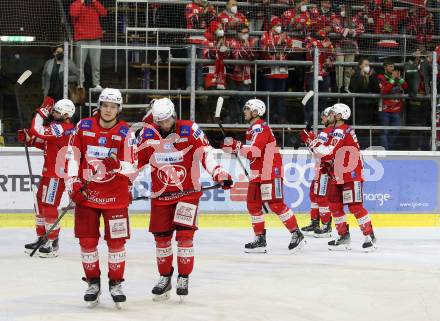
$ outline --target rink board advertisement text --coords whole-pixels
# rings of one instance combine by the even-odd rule
[[[373,156],[364,156],[364,170],[363,175],[366,181],[363,198],[367,209],[372,212],[379,213],[440,213],[438,201],[439,197],[438,180],[440,157],[398,156],[377,157]],[[27,211],[32,211],[33,205],[32,195],[30,191],[30,179],[28,174],[25,155],[22,148],[1,148],[0,153],[2,168],[0,175],[0,211],[4,212]],[[284,193],[286,203],[296,212],[308,212],[310,207],[309,196],[310,183],[314,174],[314,164],[312,159],[307,155],[293,151],[284,151],[283,155],[284,171]],[[200,207],[201,211],[217,213],[236,212],[247,212],[245,202],[236,202],[230,201],[229,192],[218,189],[205,192],[201,200]],[[134,183],[133,197],[149,195],[150,187],[149,168],[147,167]],[[243,173],[236,160],[223,153],[221,161],[222,165],[232,174],[235,179],[243,177]],[[32,152],[31,160],[34,173],[33,181],[38,183],[43,161],[42,152]],[[150,209],[150,201],[135,201],[129,208],[133,211],[144,211]],[[203,186],[209,186],[213,183],[209,176],[202,170],[202,182]],[[67,205],[67,198],[64,194],[62,203]]]

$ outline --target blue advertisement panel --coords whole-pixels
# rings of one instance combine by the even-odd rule
[[[438,207],[438,162],[434,160],[408,159],[393,159],[368,156],[363,156],[364,166],[363,176],[365,180],[363,196],[366,208],[371,212],[386,213],[426,213],[436,211]],[[284,170],[284,182],[285,202],[296,212],[308,212],[310,208],[309,193],[310,183],[314,176],[314,161],[307,155],[296,155],[288,154],[283,156]],[[200,207],[202,211],[225,213],[230,212],[246,212],[246,206],[245,202],[230,201],[229,191],[217,190],[206,191],[201,200]],[[134,197],[149,195],[150,176],[148,168],[134,184]],[[245,181],[244,174],[235,159],[221,159],[222,165],[230,171],[235,180]],[[130,210],[149,210],[150,206],[149,201],[135,201],[131,206]],[[206,172],[202,177],[202,184],[207,187],[213,184]]]

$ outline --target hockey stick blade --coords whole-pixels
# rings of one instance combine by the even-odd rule
[[[314,92],[315,91],[312,90],[308,91],[306,95],[304,97],[301,102],[304,107],[312,96],[313,98],[314,93]]]
[[[18,84],[21,85],[32,75],[32,72],[30,70],[26,70],[19,78],[17,81]]]
[[[215,118],[220,118],[222,108],[224,100],[222,96],[218,97],[216,108],[215,114]]]

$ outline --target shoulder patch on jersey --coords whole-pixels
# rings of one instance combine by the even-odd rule
[[[341,139],[343,139],[345,136],[344,131],[342,129],[338,128],[339,129],[335,129],[332,134],[333,137],[337,137]]]
[[[189,137],[190,133],[190,126],[181,126],[179,132],[179,136],[182,137]]]
[[[256,124],[252,126],[251,129],[251,133],[261,133],[263,130],[262,126],[260,125],[262,124]]]
[[[345,131],[345,133],[350,133],[352,130],[351,126],[350,128],[349,126]]]
[[[50,126],[53,132],[56,137],[61,137],[63,133],[64,130],[61,125],[57,124],[51,124]]]
[[[84,119],[86,120],[81,120],[79,128],[83,130],[91,129],[92,127],[92,120],[88,119]]]
[[[70,128],[72,129],[69,129],[65,131],[64,130],[64,134],[65,136],[69,136],[71,135],[75,132],[75,128]]]
[[[129,129],[128,127],[124,126],[122,126],[119,131],[119,133],[122,137],[126,137],[128,133]]]
[[[197,139],[204,134],[203,133],[203,132],[196,123],[193,123],[192,128],[194,132],[193,135],[194,138]]]
[[[154,138],[154,130],[150,128],[145,128],[147,129],[144,129],[143,135],[143,139],[150,139]]]

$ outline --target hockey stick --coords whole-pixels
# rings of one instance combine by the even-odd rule
[[[18,79],[14,89],[15,92],[17,111],[21,128],[24,128],[23,116],[20,104],[19,95],[20,90],[21,86],[32,74],[31,70],[26,70]],[[32,181],[33,179],[33,174],[31,164],[29,150],[26,141],[24,145],[25,149],[25,152],[30,180],[31,191],[33,196],[34,204],[34,209],[38,217],[40,215],[37,200],[37,192],[34,185]],[[27,133],[24,135],[27,136]]]
[[[65,215],[69,210],[75,208],[71,205],[75,202],[71,199],[68,205],[62,209],[62,211],[58,218],[46,232],[44,236],[40,239],[36,245],[36,246],[30,254],[30,258],[31,256],[32,258],[35,253],[48,239],[49,234],[57,227],[59,223]],[[89,184],[98,173],[99,172],[95,172],[83,185],[80,189],[79,192],[81,193],[86,189]]]
[[[221,187],[221,185],[220,184],[216,184],[208,187],[203,187],[199,190],[185,190],[177,192],[172,192],[164,193],[157,197],[154,197],[159,199],[163,197],[175,197],[187,195],[192,193],[201,192],[214,189]],[[133,199],[133,201],[144,200],[148,200],[154,198],[150,196],[144,196]]]
[[[222,96],[218,97],[215,114],[215,118],[218,120],[218,124],[224,138],[227,138],[226,133],[223,127],[221,119],[221,112],[224,100]],[[248,179],[249,180],[250,180],[250,176],[243,163],[238,153],[233,153],[245,174]],[[264,210],[266,214],[269,213],[269,212],[264,202],[262,204]]]

